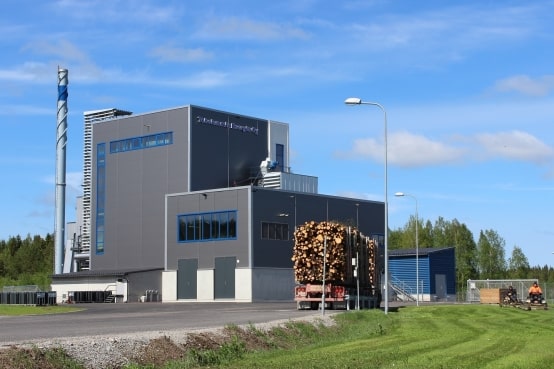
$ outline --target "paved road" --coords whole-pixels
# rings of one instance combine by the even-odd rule
[[[239,325],[253,323],[260,323],[278,320],[286,320],[321,314],[319,311],[297,311],[295,303],[252,303],[219,302],[215,303],[139,303],[117,304],[78,304],[73,306],[85,309],[82,311],[64,314],[12,317],[0,317],[0,347],[39,340],[97,335],[112,335],[149,331],[167,331],[188,329],[192,330],[222,327],[231,324]]]

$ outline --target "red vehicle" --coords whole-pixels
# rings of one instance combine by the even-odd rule
[[[378,308],[380,304],[380,293],[371,290],[367,288],[361,288],[358,300],[358,291],[356,287],[347,287],[343,285],[338,285],[329,283],[325,285],[325,296],[323,296],[323,284],[301,284],[295,286],[295,298],[298,310],[307,309],[315,310],[324,305],[326,309],[344,309],[348,310],[358,308]]]
[[[298,309],[318,309],[323,308],[331,309],[379,308],[381,300],[380,280],[383,257],[376,241],[370,237],[365,236],[355,228],[331,222],[324,222],[318,223],[311,221],[295,230],[295,242],[292,259],[295,263],[295,299]]]

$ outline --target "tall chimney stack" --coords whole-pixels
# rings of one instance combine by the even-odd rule
[[[65,203],[66,181],[66,156],[67,134],[67,124],[68,70],[63,68],[58,67],[58,88],[57,111],[56,148],[56,171],[55,186],[56,190],[55,197],[55,232],[54,236],[55,246],[55,259],[54,274],[62,274],[63,270],[63,258],[65,239]]]

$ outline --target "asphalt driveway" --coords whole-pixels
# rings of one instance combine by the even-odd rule
[[[197,330],[222,327],[231,324],[239,325],[261,323],[279,320],[288,320],[306,316],[321,315],[321,311],[297,310],[295,302],[275,303],[244,303],[228,302],[190,303],[143,303],[99,304],[77,304],[72,306],[84,308],[84,311],[62,314],[48,315],[0,317],[0,346],[6,346],[48,339],[78,337],[96,335],[114,335],[148,331]],[[332,310],[325,313],[332,314]]]

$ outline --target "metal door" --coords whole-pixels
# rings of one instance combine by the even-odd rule
[[[177,280],[177,299],[197,299],[197,279],[198,259],[178,259]]]
[[[223,298],[228,298],[235,299],[235,279],[236,257],[219,257],[215,258],[214,285],[214,299]]]
[[[446,298],[447,294],[446,287],[446,275],[442,274],[436,274],[435,277],[435,285],[436,295],[438,299],[442,299]]]

